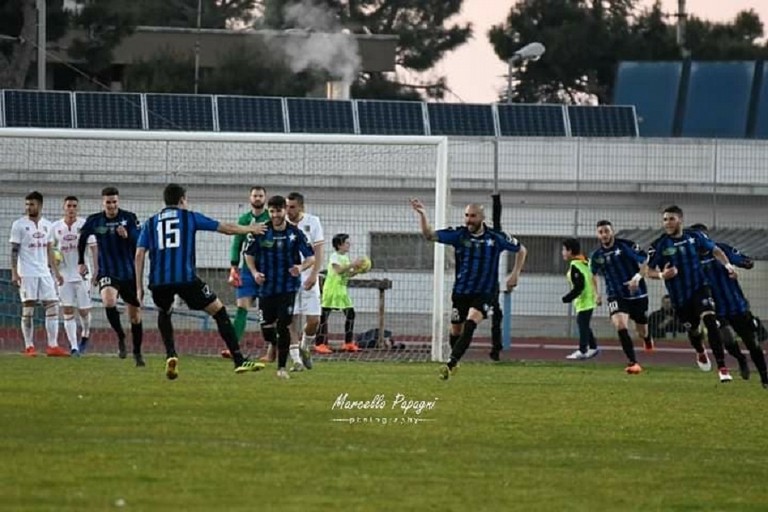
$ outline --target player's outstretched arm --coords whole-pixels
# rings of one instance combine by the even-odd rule
[[[249,235],[247,234],[260,235],[266,231],[266,224],[241,225],[228,223],[219,223],[217,230],[220,233],[228,235]]]
[[[426,214],[426,210],[422,202],[418,198],[413,198],[410,202],[412,207],[417,213],[419,215],[420,227],[424,238],[429,241],[437,241],[437,234],[430,225]]]

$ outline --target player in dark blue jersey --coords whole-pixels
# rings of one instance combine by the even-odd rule
[[[764,354],[756,339],[755,321],[750,309],[749,304],[742,290],[735,273],[729,273],[714,257],[711,251],[700,254],[704,272],[713,294],[718,321],[720,325],[720,334],[727,350],[738,362],[742,379],[748,379],[750,373],[748,363],[732,334],[731,327],[735,330],[746,346],[761,378],[761,382],[764,388],[768,389],[768,371]],[[754,262],[735,248],[727,244],[716,242],[717,246],[726,254],[730,263],[737,267],[748,269],[753,268]],[[708,234],[707,226],[701,224],[695,224],[689,229]]]
[[[306,236],[298,226],[288,223],[286,219],[287,200],[282,196],[273,196],[268,200],[267,206],[270,217],[266,232],[254,238],[246,250],[246,262],[257,284],[261,286],[260,306],[264,325],[276,325],[277,341],[278,378],[289,379],[286,367],[291,338],[290,327],[292,321],[295,296],[301,285],[301,272],[315,265],[314,251]]]
[[[633,343],[628,328],[630,319],[634,322],[637,335],[643,339],[645,351],[653,351],[654,345],[648,330],[648,295],[645,281],[642,277],[647,260],[647,254],[632,241],[616,238],[612,223],[607,220],[599,220],[596,226],[596,233],[600,246],[590,255],[590,268],[593,274],[599,305],[602,301],[596,276],[601,275],[605,282],[607,304],[611,320],[617,331],[622,348],[628,360],[626,371],[631,374],[641,373],[642,369],[637,361]]]
[[[135,284],[135,266],[134,259],[140,227],[140,223],[134,213],[119,208],[119,193],[117,188],[109,186],[102,190],[102,199],[103,211],[89,216],[81,230],[78,245],[78,260],[80,273],[84,276],[88,273],[84,258],[88,238],[93,235],[96,239],[98,256],[97,260],[98,268],[94,270],[94,280],[98,285],[108,321],[118,337],[119,358],[126,358],[125,335],[117,308],[118,295],[125,302],[131,325],[134,361],[139,368],[145,366],[141,352],[143,333],[140,304],[137,298]]]
[[[448,363],[440,368],[441,379],[447,379],[454,373],[459,361],[469,346],[476,328],[487,316],[498,290],[499,275],[498,271],[500,256],[505,251],[516,253],[514,268],[506,278],[506,289],[511,290],[516,286],[527,255],[527,249],[515,239],[503,233],[489,229],[486,225],[484,208],[477,204],[470,204],[465,208],[464,219],[464,226],[434,231],[428,221],[424,205],[417,199],[411,199],[411,206],[418,213],[423,236],[429,241],[454,246],[456,277],[452,294],[452,311],[450,341],[452,351]]]
[[[718,373],[721,383],[730,382],[732,378],[725,363],[724,350],[716,318],[714,301],[704,273],[700,258],[700,253],[711,252],[730,274],[735,273],[735,269],[721,249],[717,247],[711,239],[699,232],[683,229],[683,212],[678,206],[670,206],[663,211],[663,224],[665,233],[654,241],[649,250],[648,277],[663,279],[677,316],[687,328],[689,340],[697,352],[697,362],[702,370],[708,371],[711,367],[702,343],[703,337],[699,327],[702,322],[709,332],[709,343],[719,369]]]
[[[262,368],[264,364],[247,361],[242,355],[233,326],[224,306],[207,284],[196,275],[196,232],[201,231],[215,231],[229,235],[240,234],[259,234],[265,229],[261,224],[245,226],[221,223],[194,211],[189,211],[185,187],[177,184],[167,184],[163,193],[165,208],[148,219],[141,230],[135,254],[136,277],[135,282],[138,300],[142,302],[144,293],[143,281],[145,257],[148,252],[150,258],[149,287],[154,302],[158,309],[158,326],[166,351],[166,377],[172,380],[178,378],[178,358],[173,337],[172,314],[174,299],[177,294],[193,310],[203,310],[215,319],[220,335],[231,352],[237,374]]]

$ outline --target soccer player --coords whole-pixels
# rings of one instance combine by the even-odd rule
[[[487,316],[492,303],[499,276],[498,268],[499,258],[504,250],[516,253],[514,268],[506,278],[506,286],[509,291],[516,286],[527,255],[527,249],[515,239],[505,234],[491,230],[486,226],[484,208],[477,204],[469,204],[464,210],[464,226],[457,228],[449,228],[436,231],[429,225],[424,205],[417,199],[411,199],[411,206],[419,215],[421,231],[426,240],[454,246],[456,266],[456,279],[453,287],[450,344],[452,352],[448,363],[440,368],[440,377],[445,380],[455,373],[459,361],[469,346],[476,328]]]
[[[215,320],[218,330],[228,349],[234,362],[236,374],[263,368],[264,364],[247,361],[242,355],[234,329],[224,306],[210,287],[196,275],[196,261],[195,236],[198,231],[216,231],[226,234],[257,234],[264,231],[264,224],[255,224],[244,226],[222,223],[188,209],[188,202],[185,188],[179,184],[167,184],[163,192],[165,208],[148,219],[141,230],[135,255],[136,278],[135,285],[139,301],[144,300],[143,273],[146,253],[150,259],[149,284],[153,300],[158,309],[158,326],[166,351],[166,377],[171,380],[178,378],[178,358],[173,337],[172,312],[175,295],[179,296],[193,310],[203,310]]]
[[[721,383],[731,382],[732,378],[726,365],[723,345],[716,319],[714,302],[705,276],[700,258],[701,253],[712,252],[714,258],[725,267],[729,275],[735,274],[735,270],[725,253],[704,234],[683,228],[683,211],[677,206],[668,206],[663,213],[663,224],[665,233],[655,240],[649,250],[648,277],[664,280],[666,288],[678,316],[688,330],[689,339],[697,353],[697,362],[702,370],[706,371],[711,368],[702,341],[703,337],[699,329],[701,323],[705,326],[709,334],[709,342],[718,367],[718,375]]]
[[[25,347],[24,356],[33,357],[37,355],[33,340],[34,334],[33,318],[35,305],[40,301],[45,311],[45,325],[47,336],[46,355],[54,357],[68,356],[69,352],[59,347],[57,342],[59,321],[59,302],[54,281],[62,283],[62,277],[55,263],[53,248],[52,224],[42,216],[43,197],[41,193],[34,191],[25,196],[25,216],[13,222],[10,235],[11,253],[11,280],[13,285],[19,287],[20,297],[22,303],[21,328]]]
[[[261,286],[260,303],[264,324],[276,326],[277,344],[278,378],[289,379],[286,366],[291,337],[290,332],[296,293],[301,285],[301,273],[314,265],[314,252],[302,230],[286,221],[286,199],[281,196],[272,196],[267,203],[270,219],[266,232],[253,238],[246,251],[246,263],[257,284]]]
[[[85,250],[91,237],[95,237],[98,250],[98,268],[95,279],[98,285],[108,321],[118,337],[118,354],[121,359],[126,358],[125,333],[121,324],[117,303],[118,296],[124,300],[130,320],[133,348],[133,356],[137,367],[145,366],[141,351],[143,332],[141,317],[141,308],[136,294],[135,263],[136,243],[139,235],[140,223],[134,213],[119,208],[119,192],[116,187],[108,186],[101,191],[103,211],[89,216],[81,229],[78,244],[78,261],[80,275],[86,275],[88,271],[85,261]]]
[[[286,198],[286,208],[288,221],[297,226],[304,233],[313,249],[315,264],[301,273],[301,286],[297,293],[293,310],[294,320],[291,325],[292,341],[289,352],[294,363],[291,371],[301,371],[305,368],[312,369],[311,351],[315,344],[315,340],[320,322],[321,313],[320,290],[318,275],[323,261],[324,237],[322,225],[318,216],[305,213],[305,200],[303,195],[297,192],[291,192]],[[306,317],[300,340],[296,324],[300,322],[302,314]],[[351,344],[344,349],[350,351],[358,351],[357,344]],[[320,345],[314,349],[320,352]]]
[[[77,197],[70,195],[65,198],[63,204],[64,217],[53,223],[52,229],[55,247],[59,250],[62,260],[57,264],[64,281],[59,290],[61,302],[64,327],[71,349],[71,355],[78,356],[85,352],[90,335],[91,313],[92,304],[91,299],[91,279],[95,274],[91,264],[91,259],[96,263],[97,257],[96,238],[92,234],[86,242],[91,252],[91,257],[87,262],[88,274],[80,275],[78,264],[78,244],[81,230],[85,222],[84,218],[78,216],[78,208],[79,202]],[[79,342],[77,334],[77,322],[75,318],[75,309],[77,309],[81,326],[81,336]]]
[[[713,294],[718,321],[720,325],[719,331],[727,350],[738,362],[741,376],[745,380],[749,378],[750,373],[748,364],[738,345],[734,339],[729,326],[733,328],[742,340],[747,348],[760,376],[763,388],[768,389],[768,371],[764,354],[756,339],[756,332],[754,319],[747,300],[735,275],[731,273],[715,259],[711,251],[701,255],[704,272]],[[753,268],[754,262],[735,248],[727,244],[716,242],[716,246],[724,252],[732,264],[740,268],[749,269]],[[691,230],[708,234],[708,229],[703,223],[690,226]]]
[[[594,276],[594,283],[599,305],[602,301],[596,276],[602,276],[605,282],[608,309],[611,320],[617,332],[622,349],[628,361],[625,371],[630,374],[639,374],[643,368],[638,364],[632,339],[629,333],[629,319],[634,322],[636,332],[643,341],[646,352],[654,351],[654,343],[648,329],[648,296],[646,284],[643,276],[648,256],[637,244],[630,240],[616,238],[612,223],[608,220],[599,220],[596,226],[596,235],[600,245],[590,255],[590,268]]]
[[[236,234],[232,241],[230,252],[230,274],[229,281],[235,288],[237,309],[234,322],[234,327],[238,342],[242,342],[247,324],[248,310],[253,306],[253,302],[259,297],[259,286],[255,283],[251,274],[247,267],[243,254],[251,239],[250,235]],[[238,218],[237,224],[243,226],[269,223],[269,214],[266,210],[266,189],[262,186],[252,186],[249,195],[250,209]],[[267,358],[270,362],[274,360],[274,345],[275,341],[274,326],[265,326],[262,322],[261,329],[268,349]],[[222,350],[222,356],[226,358],[232,357],[228,350]]]
[[[567,304],[572,303],[577,313],[576,317],[579,333],[579,348],[565,359],[578,360],[584,360],[594,357],[599,354],[596,339],[590,325],[592,316],[597,303],[593,275],[590,269],[588,260],[582,253],[580,243],[576,238],[568,238],[562,242],[562,249],[561,254],[564,261],[568,262],[569,267],[565,277],[572,289],[562,298],[562,302]]]

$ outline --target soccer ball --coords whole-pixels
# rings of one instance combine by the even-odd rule
[[[364,256],[361,258],[362,262],[362,263],[358,269],[359,274],[360,273],[366,273],[371,270],[372,264],[371,260],[368,256]]]

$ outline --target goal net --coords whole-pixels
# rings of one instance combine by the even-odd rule
[[[191,208],[224,222],[233,222],[249,208],[249,191],[254,184],[266,187],[268,196],[300,192],[306,199],[306,212],[319,216],[325,236],[323,269],[327,268],[334,234],[347,233],[351,242],[350,257],[373,256],[371,271],[351,279],[349,290],[356,314],[352,337],[362,349],[355,353],[340,351],[345,337],[345,320],[341,312],[331,313],[326,330],[333,354],[320,356],[327,359],[443,360],[446,354],[447,309],[451,275],[446,277],[445,250],[420,241],[418,220],[407,200],[418,195],[428,206],[430,219],[436,227],[446,226],[448,188],[446,139],[441,137],[394,137],[148,132],[65,130],[0,129],[0,168],[2,183],[0,194],[0,231],[7,236],[13,221],[24,214],[24,196],[33,189],[44,194],[43,215],[51,221],[61,218],[64,196],[77,195],[82,217],[101,210],[101,189],[109,185],[119,187],[121,208],[135,212],[142,221],[162,208],[162,189],[166,183],[177,182],[187,187]],[[211,285],[233,316],[236,309],[234,289],[227,284],[232,239],[216,233],[200,233],[197,240],[197,263],[200,277]],[[205,313],[190,311],[181,303],[173,315],[179,352],[215,355],[224,347],[214,324]],[[23,348],[19,326],[20,306],[17,290],[10,285],[10,272],[6,258],[0,274],[0,351],[19,351]],[[91,339],[94,352],[116,353],[116,339],[107,322],[98,294],[94,289],[93,329]],[[259,356],[265,347],[260,333],[258,308],[250,310],[243,344],[250,353]],[[146,352],[163,352],[156,326],[156,310],[148,296],[144,316]],[[39,350],[45,341],[41,311],[36,312],[36,342]],[[61,328],[59,344],[69,346]],[[123,326],[129,332],[127,314],[122,313]]]

